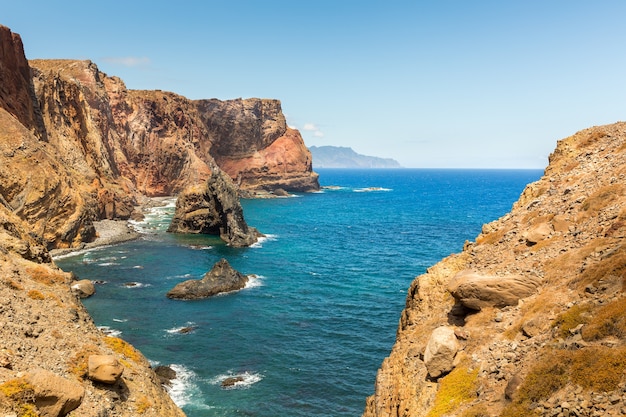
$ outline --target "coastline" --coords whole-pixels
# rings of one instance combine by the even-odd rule
[[[53,260],[58,257],[67,255],[78,251],[116,244],[138,239],[142,235],[130,226],[129,220],[101,220],[93,222],[97,235],[96,239],[92,242],[84,243],[77,247],[60,249],[54,249],[49,251],[50,255]]]

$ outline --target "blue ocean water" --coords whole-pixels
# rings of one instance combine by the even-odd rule
[[[154,364],[172,365],[179,377],[170,393],[189,417],[222,416],[358,416],[363,412],[365,397],[373,393],[376,371],[393,346],[399,318],[410,282],[438,260],[462,249],[465,240],[474,240],[483,225],[507,213],[525,185],[541,177],[540,170],[319,170],[323,192],[276,199],[242,200],[246,221],[268,236],[250,249],[229,248],[213,237],[172,235],[165,233],[174,203],[154,210],[137,228],[145,233],[140,240],[84,252],[55,260],[64,270],[73,271],[80,277],[99,281],[96,295],[83,301],[97,324],[107,331],[118,334],[139,348]],[[166,292],[183,279],[198,279],[222,257],[242,273],[259,275],[247,289],[201,301],[176,301],[165,298]],[[220,388],[222,379],[240,375],[244,380],[230,389]],[[190,326],[194,330],[182,335],[178,330]]]

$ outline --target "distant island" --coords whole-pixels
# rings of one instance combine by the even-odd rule
[[[363,155],[356,153],[351,147],[323,146],[311,146],[309,149],[312,155],[312,160],[313,168],[401,168],[401,165],[393,159],[389,158],[383,158]]]

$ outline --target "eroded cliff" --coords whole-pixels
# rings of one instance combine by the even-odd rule
[[[626,276],[626,123],[589,128],[560,141],[541,180],[527,186],[509,214],[485,226],[475,242],[467,242],[463,252],[449,256],[415,279],[408,292],[406,307],[401,316],[395,345],[378,372],[374,395],[368,398],[364,416],[495,416],[624,415],[626,411],[626,298],[624,294]]]
[[[237,190],[227,174],[220,169],[211,155],[211,136],[194,103],[179,95],[158,91],[129,91],[120,79],[103,74],[91,61],[61,60],[26,60],[20,36],[0,24],[0,271],[0,414],[10,416],[61,416],[70,413],[87,417],[118,416],[182,416],[143,356],[123,340],[106,336],[98,330],[70,288],[75,277],[60,270],[51,261],[48,249],[77,247],[97,236],[93,221],[104,219],[128,219],[145,197],[177,194],[183,190],[205,185],[210,178],[222,179],[220,191],[237,200]],[[239,221],[235,229],[224,227],[223,234],[235,240],[243,227]],[[243,222],[236,209],[226,215]]]
[[[279,189],[298,192],[307,192],[319,190],[318,175],[312,171],[312,157],[299,132],[288,127],[279,100],[253,98],[222,101],[218,100],[199,100],[195,103],[209,132],[211,144],[210,152],[220,167],[235,181],[239,188],[253,194],[258,191],[273,191]]]

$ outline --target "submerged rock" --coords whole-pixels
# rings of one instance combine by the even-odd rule
[[[179,283],[171,290],[167,294],[167,298],[189,300],[206,298],[220,293],[232,291],[244,288],[249,279],[249,277],[240,273],[232,268],[225,259],[221,259],[213,267],[211,271],[207,272],[201,280],[190,280]]]
[[[229,377],[223,380],[221,384],[221,387],[225,388],[232,387],[239,382],[243,382],[244,381],[244,377],[240,376],[237,376],[233,377]]]

